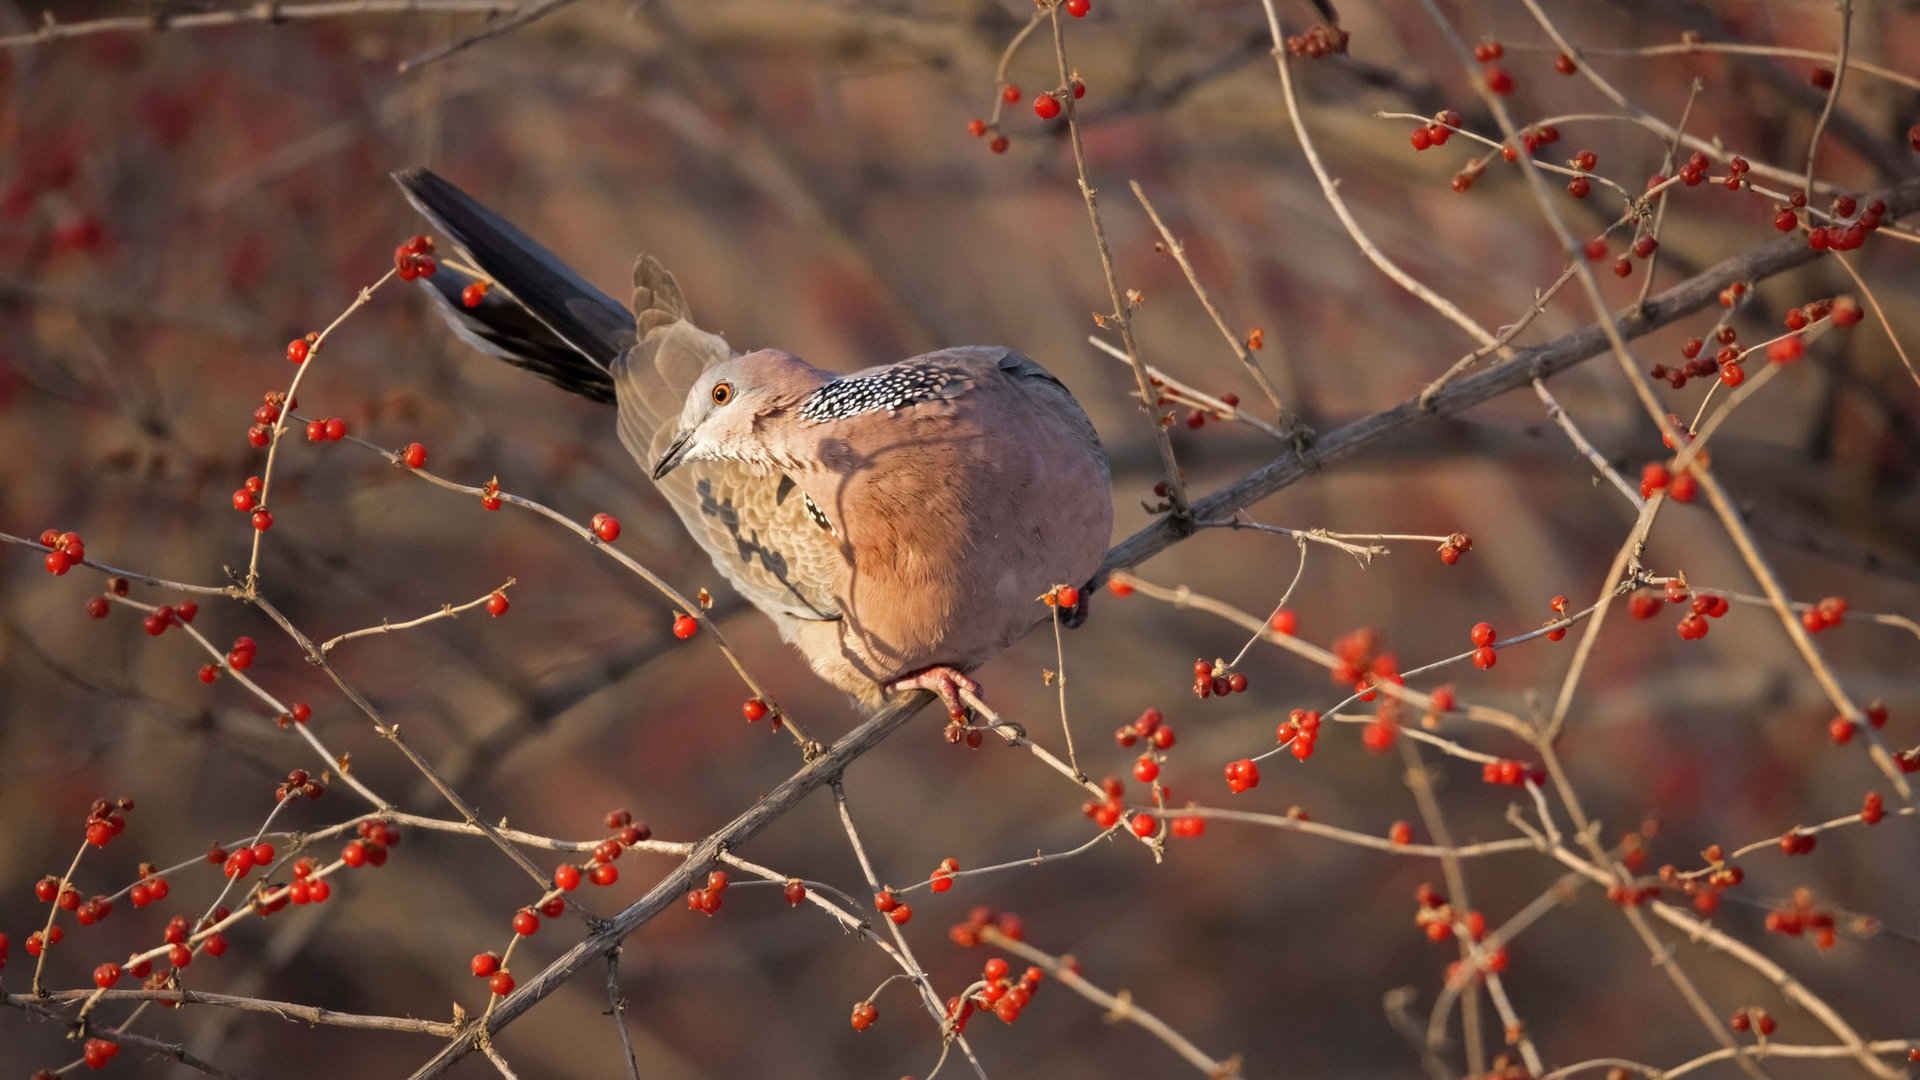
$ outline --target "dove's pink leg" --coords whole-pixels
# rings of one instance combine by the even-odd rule
[[[956,720],[964,720],[967,711],[960,696],[961,690],[978,695],[980,685],[958,670],[948,666],[936,666],[889,683],[886,688],[889,693],[918,689],[936,693],[947,708],[950,717]]]

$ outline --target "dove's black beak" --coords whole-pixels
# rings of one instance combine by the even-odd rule
[[[652,476],[656,481],[663,478],[674,469],[685,459],[692,437],[692,431],[680,433],[667,448],[652,471]]]

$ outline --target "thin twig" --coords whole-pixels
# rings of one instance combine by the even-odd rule
[[[1117,327],[1135,379],[1136,390],[1143,402],[1158,451],[1174,518],[1183,522],[1190,517],[1188,498],[1168,432],[1152,403],[1154,399],[1146,367],[1141,360],[1131,325],[1131,303],[1119,284],[1104,226],[1098,209],[1096,191],[1089,179],[1072,86],[1073,76],[1066,55],[1058,3],[1049,3],[1045,11],[1050,19],[1063,108],[1080,191],[1085,204],[1112,306],[1112,314],[1104,319]]]
[[[519,9],[513,15],[490,24],[484,29],[404,60],[398,64],[397,71],[404,74],[446,58],[479,43],[521,28],[573,2],[573,0],[543,0],[528,7]]]
[[[44,12],[42,25],[33,31],[0,37],[0,47],[24,46],[103,33],[130,31],[156,32],[226,26],[255,22],[272,24],[290,21],[336,18],[365,14],[447,14],[478,13],[490,16],[517,10],[516,5],[495,0],[334,0],[330,2],[285,4],[261,0],[243,8],[203,12],[158,10],[150,14],[112,17],[69,23],[58,22],[51,12]]]
[[[1137,180],[1129,180],[1130,188],[1152,223],[1162,236],[1165,248],[1178,264],[1204,309],[1238,360],[1272,404],[1277,421],[1292,427],[1278,392],[1240,338],[1227,324],[1207,293],[1185,252],[1184,246],[1164,223]]]

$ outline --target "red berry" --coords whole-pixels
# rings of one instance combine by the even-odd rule
[[[1131,830],[1135,835],[1143,838],[1152,836],[1158,829],[1158,822],[1152,814],[1146,813],[1136,813],[1131,818],[1129,824]]]
[[[1086,16],[1090,10],[1090,0],[1065,0],[1063,7],[1072,17],[1081,18]]]
[[[416,441],[407,445],[402,454],[402,459],[407,468],[418,469],[424,467],[427,459],[426,447]]]
[[[1021,91],[1017,84],[1008,83],[1002,87],[1001,94],[1003,101],[1008,104],[1018,103],[1022,95]]]
[[[613,542],[619,537],[621,530],[620,522],[615,518],[605,513],[596,513],[591,520],[591,528],[595,535],[604,542]]]
[[[1160,770],[1160,765],[1152,758],[1144,755],[1137,760],[1132,772],[1137,780],[1143,783],[1150,783],[1158,777]]]
[[[1485,70],[1485,76],[1487,87],[1492,93],[1499,95],[1509,94],[1513,88],[1513,81],[1509,73],[1498,67],[1492,67]]]
[[[768,709],[764,702],[757,698],[749,700],[743,704],[742,711],[747,723],[754,723],[766,716]]]
[[[1389,841],[1397,845],[1406,845],[1411,843],[1412,833],[1411,825],[1405,821],[1397,821],[1392,824],[1388,832]]]
[[[1768,358],[1770,362],[1782,365],[1790,364],[1798,360],[1804,355],[1805,349],[1804,340],[1798,335],[1781,338],[1768,345]]]
[[[1376,720],[1366,725],[1362,733],[1363,745],[1372,753],[1384,753],[1393,745],[1398,732],[1394,725],[1380,720]]]
[[[296,338],[289,342],[285,351],[286,356],[289,361],[296,364],[302,363],[308,358],[310,351],[310,343],[304,338]]]
[[[504,615],[510,609],[510,603],[505,594],[499,591],[495,591],[486,599],[485,608],[490,616],[497,617]]]
[[[1774,217],[1773,222],[1776,229],[1783,232],[1791,231],[1797,227],[1798,223],[1797,215],[1791,209],[1781,209]]]
[[[564,891],[571,891],[577,888],[581,881],[581,874],[579,868],[571,864],[564,864],[554,870],[553,879],[555,886]]]
[[[1470,638],[1476,646],[1490,646],[1496,638],[1495,630],[1488,622],[1478,622],[1470,629]]]
[[[514,915],[511,924],[516,934],[523,936],[530,936],[538,930],[540,924],[538,916],[530,908],[522,908]]]
[[[855,1031],[863,1031],[872,1025],[878,1018],[878,1009],[870,1002],[864,1001],[853,1005],[850,1020],[851,1025]]]
[[[904,925],[912,918],[912,910],[909,905],[901,903],[887,913],[889,919],[897,925]]]
[[[503,997],[512,993],[515,986],[515,980],[509,972],[503,969],[496,972],[489,978],[489,988],[494,995]]]
[[[989,149],[994,153],[998,154],[1003,153],[1008,149],[1009,141],[1006,136],[997,134],[989,141]]]
[[[308,423],[305,430],[307,441],[312,442],[319,442],[326,441],[326,425],[324,420],[316,419]]]
[[[1473,663],[1481,669],[1489,669],[1497,663],[1497,655],[1496,650],[1489,646],[1483,646],[1473,651],[1472,657]]]
[[[119,981],[123,973],[121,967],[116,963],[109,962],[98,965],[93,974],[93,980],[97,986],[103,989],[110,988]]]
[[[805,885],[797,879],[787,881],[784,891],[784,896],[791,906],[797,906],[805,900],[807,893]]]
[[[968,130],[970,134],[976,137],[983,136],[987,130],[987,126],[984,120],[976,118],[968,122]]]
[[[465,286],[461,293],[461,301],[463,306],[470,309],[478,307],[484,300],[488,289],[487,283],[482,281],[474,281]]]
[[[274,520],[272,514],[266,509],[254,510],[251,516],[251,524],[257,531],[264,532],[271,528]]]
[[[1578,69],[1575,61],[1564,52],[1557,56],[1555,63],[1555,70],[1561,74],[1570,76],[1576,73]]]
[[[619,876],[618,867],[609,862],[597,862],[589,872],[589,881],[598,886],[608,886],[616,882]]]
[[[697,620],[686,614],[677,614],[672,624],[672,632],[675,637],[682,640],[689,639],[697,633],[699,626]]]
[[[1409,137],[1412,147],[1417,151],[1423,151],[1433,144],[1427,128],[1423,126],[1413,130]]]
[[[475,954],[470,961],[470,969],[473,976],[478,977],[488,977],[500,970],[500,957],[494,953],[490,951]]]
[[[338,441],[345,437],[347,429],[345,421],[341,418],[335,417],[326,420],[324,424],[324,436],[327,441]]]
[[[1033,108],[1036,115],[1042,119],[1051,119],[1059,115],[1061,108],[1059,101],[1049,94],[1043,94],[1036,97],[1033,102]]]

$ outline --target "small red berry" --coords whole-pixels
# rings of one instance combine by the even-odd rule
[[[1570,76],[1578,72],[1577,63],[1564,52],[1557,56],[1555,63],[1555,70],[1561,74]]]
[[[523,936],[530,936],[538,930],[540,924],[538,916],[531,909],[522,908],[514,915],[511,924],[516,934]]]
[[[345,437],[347,429],[345,421],[338,417],[328,418],[324,423],[324,436],[327,441],[338,441]]]
[[[1002,87],[1001,94],[1003,101],[1008,104],[1018,103],[1022,95],[1021,91],[1017,84],[1008,83]]]
[[[1489,669],[1497,663],[1497,651],[1489,646],[1483,646],[1473,651],[1472,660],[1475,665],[1482,669]]]
[[[1072,16],[1078,18],[1084,18],[1090,11],[1090,0],[1066,0],[1062,7]]]
[[[474,281],[465,286],[461,293],[461,301],[463,306],[470,309],[478,307],[484,301],[489,285],[483,281]]]
[[[308,358],[310,351],[310,343],[305,337],[294,339],[287,344],[285,352],[287,359],[291,362],[297,364],[303,363]]]
[[[1036,97],[1033,102],[1033,108],[1036,115],[1042,119],[1051,119],[1059,115],[1061,108],[1060,102],[1050,94],[1043,94]]]
[[[621,526],[618,519],[605,513],[596,513],[592,519],[591,524],[592,530],[600,540],[610,543],[618,539],[621,531]]]
[[[743,704],[742,709],[743,715],[748,723],[754,723],[766,716],[768,709],[764,702],[757,698],[749,700]]]
[[[494,953],[489,951],[476,954],[471,958],[470,969],[473,976],[485,978],[490,976],[500,970],[500,957]]]
[[[510,608],[510,602],[504,593],[495,590],[487,599],[485,607],[490,616],[497,617],[504,615]]]
[[[1158,822],[1151,813],[1135,813],[1130,820],[1129,827],[1135,835],[1144,838],[1152,836],[1158,829]]]
[[[672,632],[675,637],[682,640],[690,639],[697,633],[699,626],[697,620],[686,614],[677,614],[672,624]]]
[[[853,1006],[850,1019],[851,1026],[857,1031],[864,1031],[878,1019],[878,1010],[870,1001],[862,1001]]]
[[[555,869],[553,876],[553,881],[556,887],[564,891],[572,891],[578,887],[582,877],[579,868],[571,864],[563,864]]]
[[[417,469],[424,467],[427,459],[426,447],[417,442],[412,442],[403,450],[402,459],[405,465],[410,468]]]
[[[1470,629],[1470,638],[1476,646],[1490,646],[1496,638],[1495,630],[1488,622],[1478,622]]]
[[[785,897],[789,904],[796,907],[805,900],[807,893],[805,885],[798,879],[788,880],[783,892]]]
[[[1499,95],[1505,95],[1511,92],[1514,84],[1511,75],[1502,68],[1492,67],[1485,70],[1486,87],[1493,93]]]
[[[610,862],[596,862],[589,872],[589,881],[598,886],[608,886],[616,882],[619,876],[618,867]]]
[[[507,971],[503,969],[492,974],[489,980],[489,988],[494,995],[503,997],[512,993],[515,987],[515,981],[512,975]]]
[[[265,509],[257,509],[251,515],[251,524],[257,531],[264,532],[271,528],[274,520],[272,513]]]

